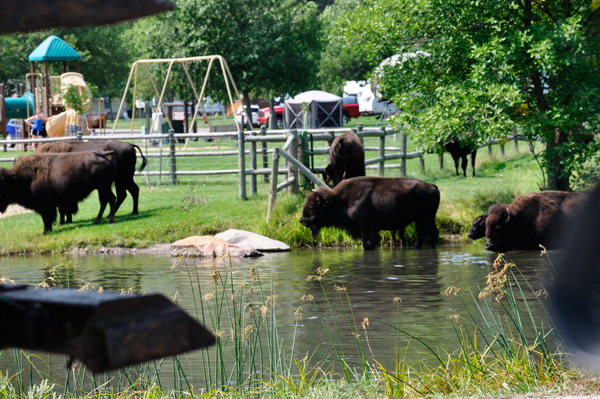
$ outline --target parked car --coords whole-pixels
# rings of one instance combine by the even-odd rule
[[[244,127],[248,125],[247,123],[246,114],[246,113],[242,111],[246,108],[245,104],[243,109],[240,105],[236,113],[235,117],[235,121],[238,123],[242,123]],[[258,118],[258,114],[260,110],[258,106],[259,105],[251,105],[251,117],[253,126],[258,126],[259,124]]]
[[[349,122],[351,118],[356,118],[362,115],[359,110],[359,105],[357,101],[356,97],[343,97],[342,104],[343,104],[342,119],[343,125]],[[277,118],[277,128],[283,128],[284,126],[283,120],[284,106],[285,105],[281,104],[273,107]],[[270,111],[268,107],[260,109],[262,116],[259,112],[258,122],[262,125],[268,126],[270,118]]]
[[[343,107],[342,120],[343,124],[347,124],[351,118],[356,118],[362,115],[361,114],[359,109],[359,105],[356,97],[351,96],[349,97],[343,97],[342,101],[343,103]]]
[[[280,104],[274,106],[274,110],[276,115],[276,128],[279,129],[284,127],[283,119],[284,105]],[[270,116],[270,109],[268,107],[260,109],[258,120],[260,125],[269,126]]]

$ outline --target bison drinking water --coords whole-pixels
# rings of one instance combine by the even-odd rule
[[[94,151],[71,154],[34,154],[18,158],[11,170],[0,168],[0,212],[4,212],[9,205],[15,203],[33,210],[41,215],[44,223],[44,233],[52,231],[52,224],[56,217],[56,209],[61,208],[61,212],[77,210],[77,202],[84,200],[93,190],[98,189],[100,201],[100,211],[94,223],[100,223],[107,202],[110,206],[109,222],[114,222],[114,215],[116,210],[115,197],[111,190],[116,173],[116,164],[111,151],[105,152]]]
[[[486,227],[487,214],[485,215],[481,215],[474,219],[468,233],[468,237],[474,240],[485,237]]]
[[[330,186],[335,187],[342,180],[366,175],[364,162],[365,160],[364,148],[358,136],[350,130],[336,138],[332,143],[329,155],[329,162],[323,174],[324,179]]]
[[[138,145],[112,140],[110,141],[91,141],[87,142],[77,141],[65,141],[49,143],[42,145],[35,153],[61,153],[91,151],[113,151],[117,168],[117,172],[115,180],[115,186],[117,199],[115,213],[121,205],[127,196],[127,190],[132,195],[133,203],[133,209],[132,214],[138,214],[138,206],[139,188],[134,181],[134,177],[136,161],[136,147],[139,151],[142,158],[142,163],[139,170],[143,170],[147,163],[147,161]],[[70,222],[70,213],[66,211],[67,215],[67,221]]]
[[[355,238],[362,238],[364,250],[373,250],[378,242],[378,232],[382,230],[402,231],[412,222],[416,222],[417,238],[415,248],[420,248],[429,237],[432,248],[436,245],[438,233],[435,223],[435,218],[440,200],[440,194],[437,186],[416,179],[402,178],[357,177],[343,181],[332,190],[321,187],[318,191],[311,192],[306,198],[300,223],[310,229],[315,237],[322,227],[336,227],[345,230]]]
[[[486,249],[497,252],[506,252],[514,249],[521,250],[531,250],[538,249],[541,244],[550,250],[560,246],[554,237],[564,221],[570,219],[582,205],[585,198],[585,194],[554,191],[543,191],[518,196],[510,205],[498,204],[490,206],[486,222]]]

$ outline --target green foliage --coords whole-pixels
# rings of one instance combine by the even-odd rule
[[[469,0],[400,0],[368,0],[341,23],[347,43],[353,43],[360,32],[362,42],[357,51],[369,59],[377,62],[391,53],[402,54],[419,50],[426,52],[412,57],[406,56],[394,65],[387,65],[377,76],[383,91],[404,110],[391,124],[411,132],[423,148],[430,149],[454,136],[476,142],[505,137],[518,125],[520,133],[529,137],[541,136],[548,147],[543,153],[550,188],[569,189],[569,180],[577,165],[589,160],[591,153],[575,143],[582,143],[589,132],[596,132],[600,124],[600,77],[597,71],[597,56],[600,46],[597,35],[600,30],[599,10],[590,6],[587,0],[568,2],[544,2],[507,0],[483,3]]]
[[[320,27],[316,15],[316,6],[313,2],[264,0],[253,0],[249,2],[238,0],[217,1],[179,0],[174,12],[140,20],[135,24],[133,41],[143,57],[149,58],[212,55],[221,55],[226,59],[234,79],[240,92],[259,94],[269,92],[271,96],[290,94],[310,88],[315,80],[320,49],[319,33]],[[186,85],[180,72],[175,72],[172,95],[182,95]],[[223,99],[225,86],[213,87],[212,98]],[[213,81],[223,80],[218,70],[213,77]]]
[[[366,58],[355,55],[352,47],[356,45],[355,43],[344,43],[340,38],[338,27],[335,23],[336,19],[342,17],[348,13],[352,12],[361,2],[361,0],[337,0],[334,4],[327,6],[319,18],[323,26],[323,36],[327,38],[325,46],[323,49],[319,66],[318,78],[321,89],[341,96],[343,93],[343,87],[346,80],[363,80],[371,68],[370,64]]]
[[[85,112],[86,106],[91,100],[91,91],[87,87],[80,93],[79,87],[71,84],[61,87],[60,97],[66,107],[72,109],[79,115],[83,115]]]

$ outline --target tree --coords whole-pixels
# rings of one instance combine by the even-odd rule
[[[295,0],[177,0],[174,12],[139,21],[135,26],[139,36],[147,34],[157,38],[154,42],[140,43],[145,55],[153,58],[166,51],[170,52],[170,57],[177,56],[221,55],[226,59],[237,86],[242,92],[249,110],[251,94],[266,94],[270,98],[300,91],[314,85],[320,51],[319,28],[315,3]],[[213,98],[226,99],[222,92],[214,94]],[[160,48],[156,46],[166,42],[167,46]]]
[[[570,188],[570,179],[596,151],[598,140],[590,140],[590,133],[598,131],[600,104],[599,50],[600,10],[588,0],[555,1],[521,0],[501,0],[494,2],[482,2],[475,0],[369,0],[341,23],[346,41],[352,41],[361,32],[360,53],[371,61],[391,52],[400,54],[422,50],[427,53],[404,57],[396,64],[385,67],[379,74],[380,86],[405,111],[392,122],[398,127],[414,130],[414,134],[424,147],[431,148],[452,136],[480,142],[491,137],[504,137],[515,127],[528,137],[540,136],[546,145],[542,162],[548,175],[548,188],[566,190]]]
[[[337,26],[335,23],[336,19],[344,15],[353,11],[361,2],[360,0],[337,0],[334,4],[327,6],[323,12],[319,17],[323,26],[323,34],[327,39],[325,46],[321,55],[318,74],[319,82],[321,89],[338,95],[342,95],[345,81],[352,80],[362,80],[372,69],[371,65],[366,58],[356,56],[353,50],[355,43],[351,42],[346,44],[340,39]]]

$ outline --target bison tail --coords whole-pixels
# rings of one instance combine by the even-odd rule
[[[140,172],[144,170],[148,163],[147,159],[144,155],[140,147],[134,144],[131,145],[136,148],[140,153],[141,159],[142,157],[142,163],[139,169],[137,170]]]

